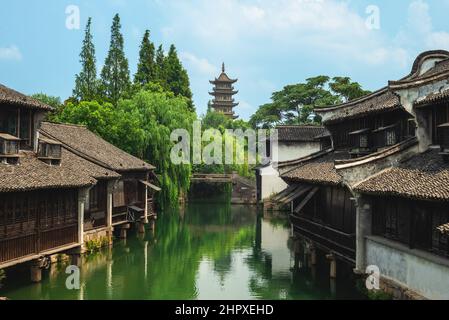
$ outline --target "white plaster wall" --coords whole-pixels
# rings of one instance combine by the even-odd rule
[[[316,142],[301,142],[289,143],[280,141],[278,144],[278,156],[279,162],[288,161],[298,159],[307,156],[320,150],[320,144]]]
[[[366,243],[367,265],[375,265],[379,267],[382,275],[403,285],[429,299],[449,299],[449,263],[441,258],[432,254],[415,250],[411,250],[400,244],[389,245],[382,241],[378,241],[373,238],[369,238]]]
[[[262,187],[261,194],[261,199],[263,200],[267,199],[271,196],[285,190],[288,186],[279,176],[279,172],[274,169],[272,165],[264,168],[260,169],[261,177],[261,183]]]
[[[320,151],[320,142],[285,142],[279,141],[271,151],[273,162],[280,162],[294,160],[304,157],[316,152]],[[279,173],[272,163],[268,166],[260,170],[261,180],[261,199],[263,200],[267,199],[271,196],[284,190],[289,186],[279,177]],[[277,146],[277,155],[276,152],[276,148]]]
[[[267,167],[260,170],[260,174],[262,179],[262,187],[261,196],[262,200],[267,199],[273,195],[285,190],[289,186],[279,176],[279,172],[274,169],[272,165]]]

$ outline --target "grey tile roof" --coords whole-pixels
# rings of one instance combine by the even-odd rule
[[[415,199],[449,201],[449,163],[443,161],[442,157],[437,149],[431,149],[426,152],[415,156],[396,167],[389,168],[355,186],[355,191],[368,194],[400,196]]]
[[[11,104],[18,105],[29,108],[38,109],[50,111],[54,109],[50,106],[45,104],[37,100],[23,94],[0,84],[0,106],[3,104]]]
[[[70,150],[85,158],[114,171],[127,171],[150,170],[155,167],[129,154],[106,141],[83,126],[67,124],[56,124],[47,122],[43,122],[40,130],[47,136],[52,139],[59,141]]]

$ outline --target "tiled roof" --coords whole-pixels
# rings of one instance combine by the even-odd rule
[[[38,159],[33,152],[21,152],[20,164],[16,165],[0,164],[0,192],[25,191],[39,189],[62,188],[83,187],[93,185],[96,181],[95,179],[78,168],[76,162],[71,163],[71,161],[76,161],[76,159],[70,156],[67,151],[63,151],[61,166],[51,166]]]
[[[21,93],[0,84],[0,104],[13,104],[22,106],[35,109],[39,109],[49,111],[54,109],[50,106],[45,104],[37,100],[27,96]]]
[[[70,150],[85,158],[109,169],[116,171],[125,171],[148,170],[154,169],[153,166],[129,154],[106,141],[83,126],[64,124],[57,124],[46,122],[42,122],[41,131],[47,136],[60,142]]]
[[[311,142],[315,141],[315,138],[328,132],[324,127],[316,126],[279,126],[276,128],[278,131],[278,140],[288,142]]]
[[[449,88],[446,89],[438,92],[434,92],[429,94],[426,96],[419,99],[415,102],[415,106],[422,106],[437,102],[442,100],[449,99]]]
[[[319,114],[328,112],[332,115],[324,120],[326,124],[332,123],[359,117],[369,114],[379,113],[399,109],[401,106],[399,98],[386,88],[384,88],[376,92],[356,100],[351,101],[347,103],[333,107],[324,108],[320,109],[320,107],[314,110]]]
[[[432,76],[439,73],[449,71],[449,59],[445,59],[436,63],[435,66],[417,78],[426,78],[430,76]]]
[[[395,89],[411,87],[416,86],[421,86],[426,82],[438,80],[447,77],[449,70],[449,52],[442,50],[438,50],[436,51],[431,51],[425,52],[418,57],[415,62],[412,71],[410,75],[404,78],[397,81],[389,81],[390,88]],[[426,59],[439,59],[432,68],[420,74],[420,69]]]
[[[350,157],[349,153],[345,152],[336,152],[332,151],[321,156],[307,160],[299,164],[293,169],[283,174],[282,173],[282,178],[295,182],[304,182],[320,184],[339,185],[342,181],[342,177],[337,172],[335,168],[335,161],[338,160],[349,159]]]
[[[393,195],[416,199],[427,200],[438,200],[449,201],[449,163],[445,162],[437,149],[430,149],[429,151],[415,156],[396,167],[389,168],[355,186],[355,191],[363,193],[379,195]]]

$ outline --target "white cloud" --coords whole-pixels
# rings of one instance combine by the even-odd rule
[[[176,37],[193,37],[195,42],[219,50],[225,54],[227,50],[254,51],[262,52],[276,49],[296,51],[301,50],[320,53],[327,52],[339,59],[356,60],[361,62],[375,65],[384,63],[386,59],[393,59],[402,58],[403,54],[392,44],[386,43],[380,32],[369,30],[365,22],[368,17],[365,13],[359,14],[350,8],[347,1],[325,0],[281,0],[277,1],[265,0],[259,0],[251,3],[235,0],[218,0],[214,1],[198,0],[194,5],[179,1],[168,2],[170,12],[178,12],[170,24],[164,28],[164,36],[172,40]]]
[[[216,73],[217,73],[217,68],[213,65],[206,59],[204,58],[200,58],[193,54],[188,52],[180,52],[180,57],[182,61],[187,67],[187,68],[192,69],[202,74],[208,75],[212,75]]]
[[[18,61],[22,60],[22,55],[18,47],[14,45],[12,45],[8,47],[0,47],[0,60],[13,60]]]
[[[449,33],[444,31],[435,31],[429,10],[429,6],[427,2],[422,0],[414,0],[409,6],[407,24],[398,34],[397,41],[402,46],[416,49],[420,51],[428,49],[449,49]]]

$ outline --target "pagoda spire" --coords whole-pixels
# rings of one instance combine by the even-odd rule
[[[215,97],[212,101],[212,107],[215,111],[224,113],[227,116],[232,119],[238,118],[232,109],[239,104],[234,100],[233,96],[238,93],[231,84],[237,82],[237,79],[233,79],[229,78],[225,72],[225,64],[223,61],[222,66],[222,72],[219,77],[212,81],[209,82],[214,85],[213,91],[208,93]]]

